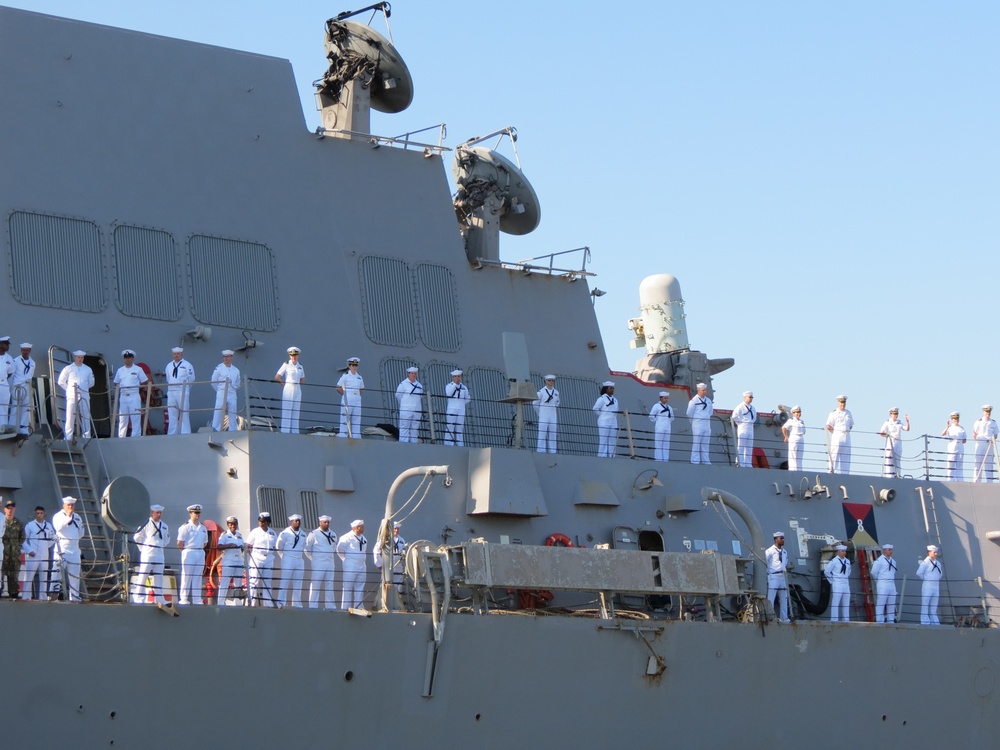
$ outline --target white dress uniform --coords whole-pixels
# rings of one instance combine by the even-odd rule
[[[890,417],[880,426],[879,433],[886,435],[886,443],[884,449],[884,459],[882,476],[886,478],[894,478],[900,476],[901,468],[902,444],[902,435],[905,425],[900,419]]]
[[[872,580],[876,582],[877,593],[875,617],[877,623],[895,623],[895,608],[897,591],[895,585],[895,577],[897,570],[895,560],[883,554],[873,564],[870,571]]]
[[[940,560],[928,556],[919,564],[916,576],[922,579],[922,585],[921,589],[922,597],[920,622],[925,625],[934,624],[940,624],[938,613],[938,608],[940,581],[943,576],[943,569]]]
[[[714,408],[712,400],[706,396],[696,396],[689,401],[686,413],[691,423],[692,437],[691,464],[710,464],[709,451],[709,444],[711,433],[711,420]]]
[[[851,450],[850,432],[853,428],[854,424],[853,416],[849,410],[836,409],[830,412],[826,423],[827,427],[832,427],[832,432],[830,438],[830,449],[829,472],[837,474],[850,474]]]
[[[25,552],[34,552],[34,556],[26,556],[23,570],[24,578],[21,588],[20,599],[30,599],[32,589],[37,579],[38,590],[36,600],[46,600],[51,590],[52,556],[53,547],[55,543],[55,530],[51,523],[45,520],[40,523],[36,520],[31,520],[24,524],[25,538]]]
[[[290,359],[281,366],[275,375],[283,381],[281,422],[280,432],[284,433],[299,434],[299,421],[301,398],[301,384],[304,380],[304,369],[301,364]]]
[[[66,440],[73,440],[77,417],[79,417],[81,433],[83,438],[90,438],[91,432],[90,390],[95,385],[93,370],[85,364],[78,365],[74,362],[63,368],[58,379],[58,385],[64,390],[66,398],[66,411],[64,435]]]
[[[419,380],[410,381],[409,378],[405,378],[396,389],[396,397],[399,407],[399,442],[410,443],[418,442],[418,436],[420,420],[422,413],[422,399],[424,392],[423,387]]]
[[[616,449],[618,425],[618,415],[620,408],[617,398],[613,394],[602,393],[595,402],[592,409],[597,414],[598,437],[599,439],[597,457],[615,457]]]
[[[61,509],[53,517],[52,522],[56,535],[56,550],[66,575],[69,601],[74,602],[81,602],[81,556],[79,541],[84,533],[83,521],[80,515],[74,512],[68,515]]]
[[[394,534],[391,544],[392,554],[392,580],[398,591],[402,594],[403,580],[403,557],[406,546],[406,541],[400,534]],[[381,571],[383,567],[382,550],[377,548],[373,550],[373,562],[376,568]]]
[[[464,446],[464,426],[466,415],[466,407],[471,399],[469,389],[461,382],[456,383],[452,381],[445,386],[445,394],[447,398],[446,415],[446,424],[444,441],[446,445]]]
[[[850,589],[849,579],[851,571],[851,561],[838,555],[828,561],[824,573],[831,585],[831,598],[830,602],[831,622],[849,621]]]
[[[10,380],[13,375],[15,367],[14,359],[9,353],[5,352],[0,355],[0,426],[5,426],[10,424],[10,415],[11,393]]]
[[[737,465],[746,468],[752,468],[752,459],[754,436],[754,426],[757,416],[756,409],[750,404],[742,402],[732,412],[731,421],[736,430]]]
[[[163,521],[154,521],[151,517],[132,537],[138,548],[140,560],[135,572],[137,583],[132,586],[131,598],[133,603],[140,604],[146,601],[146,580],[152,577],[152,588],[155,602],[162,604],[166,602],[163,578],[164,568],[164,550],[170,540],[169,526]]]
[[[309,533],[306,540],[305,554],[310,559],[311,567],[311,580],[309,594],[309,608],[318,608],[321,592],[324,599],[324,608],[328,610],[336,609],[334,582],[335,563],[338,543],[338,536],[330,530],[324,531],[319,527]]]
[[[365,387],[363,377],[359,374],[348,371],[341,376],[336,386],[343,390],[341,401],[340,426],[337,437],[361,439],[362,391]]]
[[[248,578],[250,606],[275,606],[277,602],[273,590],[273,570],[277,535],[275,531],[269,528],[265,530],[258,526],[248,533],[245,539],[245,543],[252,548],[248,563]]]
[[[132,437],[142,437],[142,402],[140,387],[148,381],[148,377],[141,367],[133,365],[131,367],[125,366],[118,368],[114,377],[114,384],[119,387],[118,418],[118,437],[123,438],[128,435],[128,428],[131,423]]]
[[[195,373],[192,365],[182,358],[176,362],[172,360],[167,363],[164,368],[165,378],[167,385],[168,435],[187,434],[191,433],[190,420],[190,395],[191,385],[195,379]]]
[[[188,521],[179,528],[177,534],[177,542],[183,542],[184,546],[181,552],[181,582],[178,604],[183,605],[204,605],[204,589],[203,573],[205,565],[205,548],[209,540],[207,528],[199,522]]]
[[[959,482],[964,481],[964,460],[965,442],[967,438],[967,432],[959,425],[950,424],[944,432],[948,438],[946,464],[946,480]]]
[[[217,546],[228,545],[235,545],[237,546],[222,550],[219,566],[220,572],[220,579],[217,600],[217,604],[221,605],[225,603],[228,594],[231,588],[242,589],[244,572],[243,553],[245,546],[243,536],[238,529],[232,532],[227,529],[220,534],[217,542]]]
[[[560,394],[556,388],[543,387],[537,394],[537,400],[532,402],[537,411],[538,425],[537,452],[554,454],[557,452],[558,408],[560,404]]]
[[[767,600],[773,604],[777,595],[778,603],[777,615],[780,621],[787,622],[789,618],[788,613],[788,590],[785,572],[788,560],[787,551],[773,544],[765,552],[765,561],[767,569],[767,579],[768,585]]]
[[[32,381],[35,373],[36,365],[33,359],[29,356],[28,358],[18,357],[14,360],[14,372],[10,379],[11,403],[12,413],[10,419],[11,423],[17,423],[19,434],[27,434],[30,421],[31,391]]]
[[[213,414],[212,427],[214,431],[222,431],[223,415],[228,416],[228,431],[234,431],[238,430],[237,412],[238,408],[237,399],[238,390],[241,384],[241,372],[234,364],[227,367],[224,363],[220,363],[213,372],[211,382],[216,394],[215,406]]]
[[[673,411],[669,404],[658,402],[650,409],[649,420],[654,423],[654,459],[660,461],[669,461],[670,444],[672,429]]]
[[[787,432],[788,440],[788,471],[798,471],[802,470],[803,463],[806,427],[803,421],[799,418],[792,417],[785,423],[784,428]]]
[[[282,573],[279,600],[283,605],[302,609],[302,592],[304,580],[304,555],[308,533],[302,529],[295,530],[288,526],[277,537],[276,548],[281,561],[281,569]]]
[[[352,607],[363,607],[363,602],[366,565],[366,553],[367,539],[362,535],[355,534],[353,528],[340,538],[337,548],[338,553],[342,563],[342,585],[341,608],[345,610]]]
[[[973,428],[976,461],[975,465],[974,478],[975,482],[997,482],[995,467],[996,463],[993,448],[999,435],[997,421],[991,418],[983,417],[975,422]]]

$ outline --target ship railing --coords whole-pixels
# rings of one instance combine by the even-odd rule
[[[222,430],[228,429],[229,419],[235,419],[239,429],[246,429],[246,424],[239,405],[233,415],[228,412],[228,396],[235,392],[239,403],[241,387],[234,388],[229,381],[198,380],[186,385],[171,385],[151,382],[138,387],[140,403],[139,412],[133,412],[127,401],[123,405],[121,386],[114,386],[111,396],[111,410],[108,418],[110,425],[109,434],[124,437],[135,437],[131,415],[136,414],[140,425],[140,434],[166,433],[169,428],[170,413],[174,411],[168,404],[168,399],[172,392],[177,394],[177,413],[182,416],[186,414],[191,425],[191,432],[197,432],[205,427],[212,428],[216,406],[191,406],[191,395],[194,389],[208,387],[215,391],[216,385],[220,386],[220,391],[216,391],[217,397],[221,397]]]
[[[442,144],[447,135],[447,130],[445,122],[395,136],[382,136],[360,131],[354,131],[346,129],[329,129],[318,126],[314,132],[319,140],[329,136],[348,136],[356,140],[366,141],[374,148],[378,148],[384,145],[401,148],[406,151],[411,147],[422,149],[425,156],[439,155],[452,149]],[[412,136],[434,130],[438,130],[438,144],[430,144],[412,140]]]
[[[549,254],[516,261],[489,260],[477,257],[476,264],[477,268],[488,267],[496,267],[520,272],[526,275],[537,273],[563,276],[573,281],[584,277],[597,276],[595,274],[586,270],[587,262],[591,259],[589,246],[585,246],[577,248],[555,252]],[[570,254],[580,254],[581,259],[579,268],[572,268],[556,267],[555,258]]]

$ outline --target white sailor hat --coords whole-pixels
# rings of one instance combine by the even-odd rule
[[[707,385],[702,382],[700,382],[696,384],[696,389],[707,389]]]
[[[753,397],[753,395],[754,395],[752,391],[747,391],[743,392],[743,394],[744,397],[750,396],[748,397]]]
[[[266,520],[270,521],[271,517],[269,512],[265,511],[261,512],[260,512],[258,516],[258,520]]]
[[[350,365],[351,364],[359,364],[360,362],[360,358],[356,357],[351,357],[347,359],[347,363]]]
[[[406,372],[409,374],[410,373],[417,373],[419,370],[419,368],[415,366],[410,366],[412,367],[407,368]]]
[[[128,349],[124,349],[121,353],[123,357],[130,357],[134,358],[136,353],[132,350]]]
[[[777,538],[779,537],[784,538],[785,534],[781,531],[777,531],[773,533],[773,538]]]
[[[289,516],[288,515],[288,520],[291,521],[297,520],[301,521],[302,520],[302,516],[298,514],[293,514]]]
[[[892,407],[891,409],[890,407],[889,413],[892,414],[894,413],[898,415],[899,411],[898,407]]]
[[[403,525],[401,521],[393,521],[393,528],[399,528]]]
[[[184,347],[176,346],[171,349],[172,354],[173,353],[183,353],[184,349],[182,348]]]
[[[76,497],[70,496],[66,496],[62,498],[62,504],[65,505],[69,504],[71,505],[75,505],[77,501]]]
[[[949,416],[952,418],[956,418],[960,416],[959,412],[955,411],[952,411]]]
[[[11,339],[10,336],[2,336],[4,337],[0,337],[0,343],[4,342],[9,343]]]
[[[668,391],[659,391],[659,396],[661,397],[665,397],[669,398],[669,394],[670,395]]]
[[[294,346],[290,346],[286,350],[288,354],[299,354],[302,352],[301,351],[298,347]]]
[[[238,518],[232,515],[231,515],[226,517],[226,523],[238,523]]]
[[[228,356],[234,356],[234,350],[230,349],[223,349],[221,353],[223,357]]]
[[[798,412],[801,413],[801,407],[798,405],[796,405],[791,408],[792,413]]]
[[[553,374],[547,374],[544,376],[544,380],[548,381],[549,380],[553,380],[553,382],[556,378],[557,377]]]
[[[187,506],[187,512],[195,512],[199,513],[203,510],[202,505],[198,504],[194,504]]]
[[[163,512],[165,508],[164,507],[163,505],[157,504],[153,504],[149,507],[151,511],[159,512]]]
[[[74,357],[81,356],[81,357],[86,355],[86,352],[78,349],[73,351],[72,354]]]
[[[332,517],[328,515],[322,515],[317,519],[321,522],[326,521],[328,522],[332,520]]]
[[[615,385],[614,381],[613,381],[607,380],[609,381],[605,381],[602,383],[602,387],[615,387]]]
[[[839,544],[835,546],[835,550],[838,551],[845,551],[849,548],[845,545],[843,544]]]
[[[463,371],[459,369],[456,369],[450,372],[451,376],[459,376],[463,375]]]
[[[992,405],[988,404],[985,404],[981,407],[983,411],[992,411]]]
[[[890,543],[886,543],[882,545],[882,549],[885,550],[892,550],[894,549],[894,545]]]
[[[847,400],[847,396],[842,394],[841,394],[836,397],[836,401],[841,402],[846,402]]]
[[[26,342],[20,344],[20,348],[23,349],[32,349],[33,347],[31,343]]]
[[[351,522],[351,528],[354,528],[358,526],[362,526],[364,525],[364,521],[360,519],[357,519]]]
[[[933,545],[927,545],[926,549],[930,552],[933,551],[938,551],[938,547],[937,546],[932,544]]]

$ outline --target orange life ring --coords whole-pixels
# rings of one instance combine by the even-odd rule
[[[574,547],[574,545],[570,538],[564,534],[558,533],[554,533],[547,538],[545,542],[545,546]]]

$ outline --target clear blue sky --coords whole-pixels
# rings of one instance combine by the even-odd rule
[[[715,357],[735,357],[736,368],[716,378],[717,407],[732,408],[747,387],[755,391],[760,409],[800,402],[807,425],[819,427],[839,392],[847,393],[859,430],[877,430],[892,404],[911,414],[914,433],[939,433],[954,408],[969,431],[984,400],[1000,406],[996,287],[1000,172],[1000,2],[662,2],[620,6],[586,1],[478,3],[443,0],[396,0],[390,20],[393,38],[416,80],[414,104],[398,116],[373,114],[373,131],[390,135],[446,122],[449,146],[509,124],[518,127],[521,164],[541,199],[542,223],[532,236],[502,238],[502,256],[511,260],[589,244],[596,285],[608,293],[596,303],[612,369],[631,370],[635,359],[625,322],[637,313],[637,284],[649,273],[669,272],[679,277],[686,301],[691,345]],[[308,0],[287,3],[178,0],[160,4],[115,0],[32,0],[15,6],[291,59],[310,128],[318,124],[310,83],[324,71],[323,20],[352,7]]]

